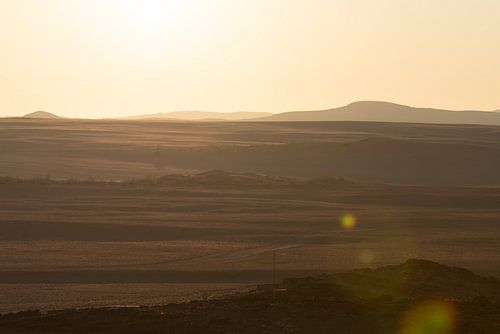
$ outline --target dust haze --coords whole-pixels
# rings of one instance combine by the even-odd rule
[[[189,0],[0,0],[0,334],[326,333],[351,334],[500,334],[500,1],[296,0]]]
[[[81,120],[57,118],[38,113],[34,117],[1,119],[0,194],[0,290],[5,297],[0,304],[0,313],[34,310],[48,311],[65,308],[114,307],[139,305],[152,308],[172,302],[234,298],[228,296],[245,294],[257,285],[270,282],[274,252],[278,257],[277,281],[293,277],[315,276],[363,267],[378,267],[418,258],[471,269],[484,276],[500,276],[500,228],[498,224],[500,196],[500,128],[495,126],[372,122],[302,122],[220,121],[198,122],[150,120]],[[7,320],[3,321],[6,329],[23,330]],[[168,324],[175,330],[185,329],[185,323]],[[47,321],[35,312],[31,321]],[[262,290],[258,298],[270,297]],[[307,323],[294,324],[303,330]],[[464,293],[475,292],[464,287]]]

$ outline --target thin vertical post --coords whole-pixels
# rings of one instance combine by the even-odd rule
[[[274,250],[273,253],[273,304],[275,301],[276,279],[276,250]]]

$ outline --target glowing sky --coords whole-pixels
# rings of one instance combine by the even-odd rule
[[[0,0],[0,116],[20,115],[42,109],[64,116],[93,117],[110,117],[181,110],[234,111],[242,110],[275,112],[329,108],[360,100],[382,100],[418,106],[458,109],[478,109],[491,110],[500,108],[500,0],[160,0]]]

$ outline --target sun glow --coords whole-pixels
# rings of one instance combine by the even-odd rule
[[[153,33],[168,27],[174,27],[182,21],[184,16],[197,6],[189,2],[177,0],[115,0],[113,1],[106,1],[105,5],[112,14],[108,16],[112,20],[117,20],[119,24],[134,30],[147,33]]]
[[[179,0],[112,0],[102,1],[91,0],[85,4],[86,12],[82,8],[80,18],[80,25],[83,36],[78,39],[80,45],[87,44],[88,50],[95,49],[106,65],[106,72],[115,69],[120,74],[126,72],[137,76],[134,81],[136,85],[145,79],[146,84],[168,81],[170,77],[172,81],[182,82],[183,78],[174,79],[178,74],[180,68],[184,68],[184,78],[191,76],[189,68],[193,66],[202,55],[207,59],[211,54],[211,46],[224,22],[225,11],[215,7],[206,1],[200,0],[185,1]],[[89,2],[92,6],[93,10],[89,12]]]
[[[0,7],[1,74],[0,89],[6,98],[0,100],[0,115],[21,115],[41,109],[69,117],[112,117],[179,110],[211,110],[225,112],[240,110],[276,112],[333,108],[359,100],[383,100],[411,105],[443,108],[495,110],[499,108],[500,66],[499,19],[500,1],[486,1],[417,1],[321,0],[315,1],[261,0],[1,0]],[[443,13],[454,12],[443,21]]]
[[[200,1],[162,0],[112,0],[97,3],[98,9],[102,11],[103,16],[111,28],[118,32],[126,35],[143,39],[163,39],[175,36],[185,37],[186,33],[191,28],[195,29],[197,24],[204,25],[204,17],[207,17],[209,8]]]

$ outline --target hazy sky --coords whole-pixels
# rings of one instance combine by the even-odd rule
[[[183,110],[235,111],[241,110],[277,112],[335,107],[358,100],[383,100],[413,105],[457,109],[500,109],[500,0],[163,0],[0,0],[0,116],[19,115],[42,109],[65,116],[104,117]]]

